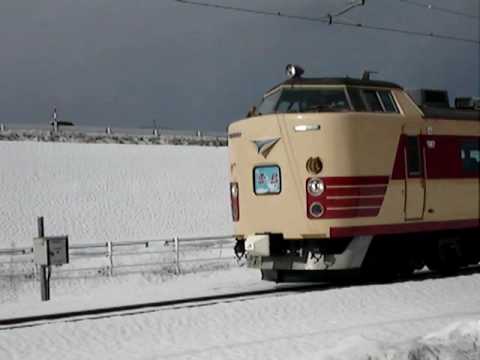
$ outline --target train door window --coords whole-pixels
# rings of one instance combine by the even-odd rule
[[[368,107],[370,111],[377,112],[383,112],[384,110],[381,103],[376,91],[374,90],[363,90],[363,93]]]
[[[386,112],[399,112],[392,95],[391,91],[385,90],[382,90],[378,91],[379,96]]]
[[[480,155],[479,140],[464,140],[461,144],[460,154],[461,156],[463,171],[467,173],[478,173],[480,170]]]
[[[360,89],[358,88],[349,88],[348,90],[348,94],[350,98],[351,103],[355,111],[367,111],[366,105],[365,104],[361,95]]]
[[[420,148],[418,138],[415,136],[407,136],[407,168],[409,177],[420,177],[423,173],[422,168],[422,164],[420,154]]]

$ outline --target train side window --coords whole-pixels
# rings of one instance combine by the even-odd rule
[[[460,150],[463,170],[468,173],[476,173],[480,172],[480,157],[479,140],[464,140],[461,144]]]
[[[378,93],[383,104],[384,108],[386,112],[399,112],[392,95],[391,91],[385,90],[379,90]]]
[[[423,175],[420,153],[420,148],[418,138],[415,136],[407,136],[407,168],[409,177],[419,177]]]
[[[370,111],[377,112],[383,112],[384,110],[381,103],[376,91],[374,90],[363,90],[363,93],[368,107]]]

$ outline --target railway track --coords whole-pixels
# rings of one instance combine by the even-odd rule
[[[108,307],[80,310],[4,319],[0,319],[0,331],[19,328],[40,326],[56,322],[74,322],[124,316],[129,316],[166,310],[199,307],[231,302],[243,301],[272,296],[284,296],[294,294],[354,286],[365,286],[397,283],[407,281],[420,281],[450,277],[463,276],[480,273],[480,264],[459,270],[456,274],[444,275],[427,271],[416,273],[410,277],[397,279],[391,281],[369,280],[358,280],[330,283],[286,284],[279,284],[272,288],[204,296],[149,302]]]
[[[121,316],[127,316],[159,311],[167,309],[179,309],[183,308],[207,306],[222,303],[237,301],[244,301],[266,296],[280,296],[295,293],[322,290],[334,287],[334,284],[321,283],[323,284],[280,285],[273,288],[222,294],[188,298],[123,305],[104,308],[98,308],[75,311],[70,311],[55,313],[4,319],[0,319],[0,331],[24,327],[32,327],[39,326],[58,321],[65,322],[72,322]]]

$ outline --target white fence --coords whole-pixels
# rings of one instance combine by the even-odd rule
[[[176,237],[167,239],[162,239],[138,241],[127,241],[81,244],[73,244],[69,246],[69,264],[54,268],[55,277],[67,277],[75,275],[88,273],[98,275],[112,276],[116,274],[136,272],[165,272],[177,274],[203,268],[225,266],[233,266],[242,263],[236,260],[233,249],[235,239],[230,235],[225,236],[218,236],[183,238]],[[33,247],[0,249],[0,278],[25,277],[36,277],[37,270],[33,260]]]

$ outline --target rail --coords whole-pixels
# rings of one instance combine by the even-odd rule
[[[238,263],[233,252],[234,237],[230,234],[220,236],[186,237],[177,237],[136,241],[110,241],[98,243],[70,244],[69,249],[69,264],[54,269],[55,277],[66,277],[70,274],[85,271],[108,276],[112,276],[118,273],[127,272],[152,270],[178,274],[214,263],[218,266],[229,263]],[[33,260],[33,247],[22,247],[20,248],[0,249],[0,278],[16,276],[36,277],[37,270]]]

